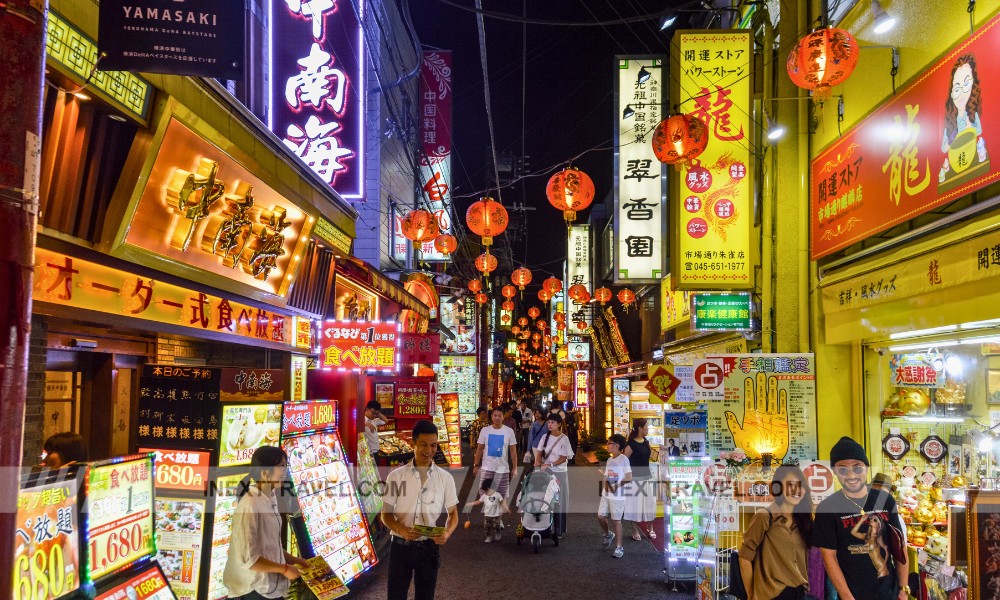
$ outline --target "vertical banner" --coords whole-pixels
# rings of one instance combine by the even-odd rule
[[[360,22],[364,9],[364,0],[347,3],[328,0],[321,2],[302,2],[298,0],[272,1],[271,44],[271,106],[269,127],[296,155],[344,198],[364,199],[363,161],[364,157],[364,82],[365,50]]]
[[[593,295],[591,272],[591,248],[590,225],[574,225],[569,228],[567,256],[567,272],[566,283],[567,289],[574,285],[582,285],[587,288],[589,293]],[[571,298],[569,306],[568,322],[575,323],[582,320],[589,327],[592,322],[592,312],[586,303],[580,303]]]
[[[392,226],[390,240],[391,248],[390,253],[391,259],[401,265],[406,266],[410,247],[410,241],[404,235],[402,231],[402,222],[403,216],[399,211],[398,207],[393,205],[391,211]]]
[[[708,414],[709,450],[716,456],[722,451],[742,449],[752,460],[770,452],[775,460],[790,458],[806,461],[818,459],[816,428],[815,358],[811,353],[796,354],[752,354],[722,355],[706,360],[695,360],[695,379],[696,393],[701,399],[708,398]],[[704,396],[701,389],[720,388],[721,396]],[[704,365],[721,365],[721,384],[718,370],[706,369]]]
[[[417,158],[420,168],[419,183],[423,191],[423,197],[437,220],[441,234],[452,233],[451,187],[452,57],[451,51],[429,50],[423,52],[420,87],[421,155]],[[426,262],[449,261],[450,257],[436,250],[432,241],[423,243],[419,249],[421,260]]]
[[[615,107],[615,215],[614,280],[616,284],[635,283],[658,283],[663,274],[666,249],[666,212],[663,206],[666,197],[664,165],[655,158],[650,141],[652,132],[663,117],[664,76],[662,56],[617,56],[616,61],[617,100]]]
[[[671,47],[671,73],[676,74],[678,85],[672,89],[671,105],[680,106],[680,112],[699,117],[706,125],[710,136],[705,151],[685,167],[672,185],[672,237],[671,266],[675,289],[702,290],[725,289],[750,289],[753,285],[753,266],[751,260],[751,229],[753,224],[752,129],[752,34],[749,30],[712,31],[683,31],[675,34]]]

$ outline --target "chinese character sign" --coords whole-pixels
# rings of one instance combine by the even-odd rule
[[[425,50],[422,57],[418,121],[420,125],[420,136],[421,152],[417,161],[420,167],[418,183],[422,189],[423,198],[436,218],[441,234],[452,234],[451,190],[452,102],[452,55],[450,51]],[[449,261],[450,257],[436,250],[432,240],[419,245],[420,257],[423,261]]]
[[[395,385],[395,416],[400,417],[420,417],[432,414],[431,408],[436,402],[436,383],[425,383],[399,384]]]
[[[574,378],[574,400],[576,407],[583,408],[589,407],[590,391],[590,386],[589,371],[585,370],[576,370],[573,372]]]
[[[149,454],[129,460],[91,467],[88,474],[88,495],[86,505],[91,579],[96,579],[153,552],[153,463]]]
[[[138,445],[156,448],[180,447],[187,448],[214,448],[220,438],[220,426],[218,415],[220,396],[220,369],[153,364],[144,366],[139,381],[139,410],[137,422]]]
[[[615,191],[614,275],[615,283],[642,282],[658,282],[663,275],[665,255],[665,183],[662,164],[655,158],[650,141],[652,132],[663,117],[663,104],[666,91],[663,64],[665,57],[617,57],[618,102],[615,108],[616,144],[615,167],[616,180]]]
[[[811,255],[815,260],[923,214],[996,181],[1000,174],[991,164],[991,153],[997,152],[996,141],[1000,136],[1000,117],[991,113],[985,100],[1000,95],[1000,80],[989,66],[1000,51],[1000,17],[995,17],[959,45],[811,161],[810,191]]]
[[[569,230],[567,252],[566,275],[566,290],[575,285],[583,285],[592,295],[593,291],[591,273],[591,256],[590,225],[572,225]],[[567,321],[571,323],[583,321],[589,326],[592,322],[592,313],[588,304],[579,302],[574,299],[570,299],[568,304]]]
[[[680,111],[701,119],[707,127],[709,138],[705,151],[683,168],[673,184],[671,269],[676,289],[747,289],[753,286],[750,233],[753,224],[752,129],[752,37],[750,31],[720,31],[702,32],[677,32],[673,39],[671,58],[679,84],[671,91],[675,104],[680,106]]]
[[[392,232],[390,238],[391,247],[390,250],[390,255],[393,260],[401,265],[406,265],[410,247],[410,241],[403,235],[402,228],[402,222],[403,216],[397,207],[393,206],[390,212],[392,220]]]
[[[427,334],[403,333],[401,340],[401,362],[405,364],[420,364],[433,365],[440,362],[440,355],[441,337],[440,333]]]
[[[44,485],[24,488],[19,491],[14,536],[13,545],[14,549],[13,578],[15,582],[13,596],[14,600],[48,600],[61,597],[77,589],[80,585],[80,523],[77,503],[79,487],[79,481],[71,476],[63,480]],[[60,475],[68,475],[67,470],[63,470]]]
[[[345,198],[360,199],[364,198],[363,159],[364,80],[365,50],[358,12],[365,12],[364,0],[276,0],[272,5],[271,119],[270,128],[304,163]]]
[[[394,322],[336,321],[325,321],[322,325],[320,354],[320,367],[326,369],[351,370],[374,370],[390,372],[399,371],[399,349],[401,342],[401,333],[399,324]]]
[[[892,386],[902,388],[918,387],[923,388],[941,388],[945,386],[945,361],[943,355],[936,353],[919,353],[917,354],[894,354],[890,360],[891,380]]]
[[[708,444],[712,455],[741,448],[752,460],[764,453],[771,453],[775,459],[794,458],[801,460],[815,460],[818,455],[816,431],[815,359],[811,353],[797,354],[747,354],[723,355],[710,359],[715,364],[721,365],[722,388],[723,394],[708,401]],[[706,385],[707,374],[699,373],[699,364],[709,361],[697,361],[695,369],[696,387]]]

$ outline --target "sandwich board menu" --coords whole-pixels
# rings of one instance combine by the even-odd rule
[[[88,476],[88,488],[85,509],[88,515],[87,530],[90,570],[90,578],[95,581],[104,576],[128,566],[154,552],[153,479],[153,459],[151,453],[118,458],[90,465]]]

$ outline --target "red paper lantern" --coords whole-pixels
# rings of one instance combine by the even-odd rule
[[[537,297],[543,302],[549,302],[552,298],[552,294],[546,290],[543,289],[538,291]]]
[[[474,293],[480,292],[483,288],[482,282],[478,279],[471,279],[467,285],[468,289]]]
[[[420,208],[409,212],[402,220],[401,224],[401,228],[403,235],[412,241],[420,243],[432,241],[439,235],[439,229],[437,221],[433,214]]]
[[[709,136],[708,129],[705,123],[699,118],[692,115],[678,114],[663,120],[655,127],[651,140],[652,148],[655,155],[660,162],[675,165],[679,168],[698,156],[705,150]]]
[[[576,321],[575,324],[577,328],[581,331],[587,330],[586,329],[588,324],[584,321]]]
[[[528,309],[527,313],[529,317],[533,319],[537,319],[538,318],[540,314],[540,310],[536,307],[533,306]]]
[[[551,205],[557,209],[563,211],[564,217],[567,222],[573,222],[576,218],[576,213],[589,207],[594,198],[595,190],[593,182],[587,174],[574,167],[569,167],[553,175],[549,180],[546,187],[546,195]]]
[[[557,322],[558,323],[564,323],[565,321],[565,314],[561,312],[558,312],[553,315],[553,320]]]
[[[535,341],[540,341],[541,339],[541,334],[537,332],[536,332],[532,334],[531,339]]]
[[[554,277],[550,277],[544,280],[542,284],[543,290],[547,291],[553,296],[562,290],[562,281]]]
[[[619,291],[618,296],[617,294],[618,299],[622,304],[627,306],[631,304],[635,301],[636,297],[634,292],[627,288]]]
[[[564,331],[567,325],[563,322],[558,322],[555,328],[559,331]]]
[[[523,316],[518,319],[518,324],[522,327],[527,327],[529,324],[529,319]]]
[[[514,284],[517,285],[520,290],[522,290],[532,281],[532,275],[531,271],[524,267],[520,267],[511,274],[511,279]]]
[[[502,303],[502,309],[506,311],[513,311],[514,309],[514,304],[511,300],[507,300]]]
[[[511,316],[507,314],[502,314],[501,319],[502,323],[506,324],[510,322],[511,320]]]
[[[854,37],[847,30],[831,27],[814,29],[799,40],[789,55],[786,66],[789,77],[798,87],[812,91],[815,97],[829,97],[832,87],[844,82],[852,73],[858,61],[859,47]]]
[[[458,243],[456,238],[452,235],[448,234],[439,234],[434,240],[434,246],[437,251],[445,255],[449,255],[454,252],[457,248]]]
[[[543,320],[540,320],[536,321],[536,327],[540,330],[544,331],[547,327],[547,323]]]
[[[467,225],[472,232],[482,237],[483,245],[491,246],[493,237],[506,231],[509,221],[507,210],[499,203],[491,198],[487,197],[472,204],[467,211],[466,218]]]
[[[521,332],[521,327],[517,325],[513,325],[511,329],[512,334],[516,336],[520,334]]]
[[[532,341],[532,347],[537,350],[538,349],[540,348],[540,341]]]
[[[501,293],[504,297],[509,299],[515,297],[517,290],[513,285],[507,284],[502,287]]]
[[[487,303],[489,298],[488,297],[485,293],[480,292],[476,294],[475,299],[476,302],[481,305]]]
[[[498,264],[497,258],[495,256],[488,253],[484,253],[477,257],[475,261],[475,265],[478,270],[484,273],[489,273],[493,271],[497,268]]]
[[[603,305],[607,302],[612,298],[612,291],[606,287],[602,287],[595,290],[594,297]]]

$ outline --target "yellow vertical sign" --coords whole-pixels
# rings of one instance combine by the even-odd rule
[[[667,275],[661,282],[661,319],[660,326],[661,332],[669,330],[690,320],[690,292],[684,291],[674,291],[673,286],[673,275]]]
[[[677,85],[672,87],[672,104],[680,107],[680,112],[700,118],[708,128],[709,138],[706,150],[672,178],[671,191],[672,238],[671,269],[676,289],[699,290],[745,289],[753,288],[751,238],[753,218],[752,119],[752,38],[749,30],[677,31],[671,46],[671,73],[676,73]]]

